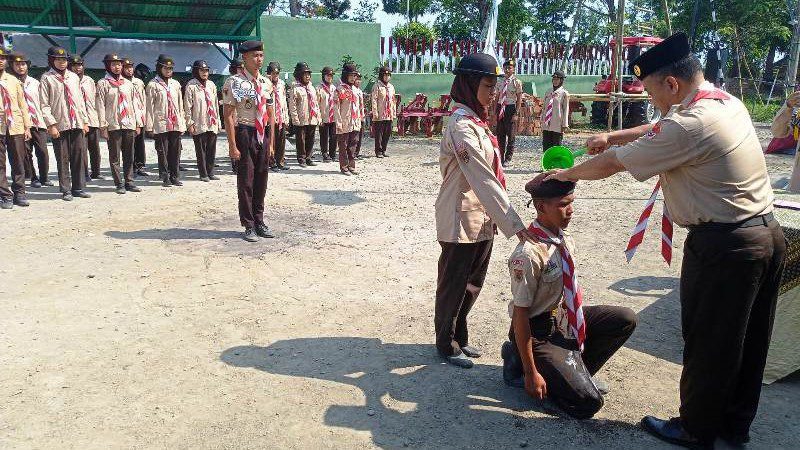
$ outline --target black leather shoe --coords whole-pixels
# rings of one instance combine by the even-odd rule
[[[290,168],[288,166],[284,165],[280,165],[278,166],[280,170],[285,171],[290,170]]]
[[[483,355],[482,354],[477,348],[468,345],[466,346],[461,346],[461,349],[464,354],[471,358],[479,358]]]
[[[22,207],[26,207],[30,206],[30,204],[27,198],[23,195],[19,195],[14,197],[13,201],[14,205],[16,205]]]
[[[513,351],[512,343],[508,341],[505,341],[501,348],[501,354],[503,361],[503,379],[506,385],[514,387],[524,387],[524,381],[522,363]]]
[[[256,234],[260,237],[265,238],[274,238],[274,235],[265,224],[256,224],[255,229]]]
[[[73,197],[84,198],[91,198],[91,195],[88,193],[82,190],[75,190],[77,191],[72,191],[72,195]]]
[[[31,180],[30,186],[33,188],[42,188],[42,183],[38,180],[33,180],[32,182]]]
[[[125,186],[125,188],[126,190],[132,192],[141,192],[141,188],[138,187],[132,184],[129,184]]]
[[[703,442],[690,434],[684,428],[681,423],[680,418],[672,418],[668,420],[664,420],[651,416],[645,416],[641,421],[641,425],[643,429],[657,438],[675,445],[693,449],[713,449],[713,442],[709,443]]]
[[[178,179],[172,179],[171,182],[172,185],[175,186],[183,186],[183,183]]]
[[[135,173],[137,176],[148,177],[151,175],[143,169],[137,169]]]

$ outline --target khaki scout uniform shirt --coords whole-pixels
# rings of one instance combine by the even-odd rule
[[[35,111],[31,118],[31,128],[37,128],[44,129],[46,126],[44,118],[42,114],[40,95],[39,88],[40,90],[40,82],[31,76],[26,76],[23,85],[24,90],[30,98],[30,101],[26,98],[27,103],[29,108],[33,107]]]
[[[385,84],[379,80],[374,83],[371,94],[371,98],[372,120],[376,121],[389,120],[393,120],[396,115],[395,90],[394,86],[391,83]],[[389,102],[390,108],[390,113],[387,117],[386,110],[386,103]]]
[[[540,121],[541,119],[542,130],[548,131],[562,133],[564,128],[569,127],[569,105],[570,99],[569,92],[562,86],[555,90],[550,89],[544,98]],[[552,97],[553,101],[553,112],[552,117],[549,123],[545,123],[545,115],[548,103]]]
[[[366,116],[365,108],[364,95],[364,91],[359,88],[360,87],[353,86],[353,89],[358,99],[359,103],[359,116],[361,121],[364,121]]]
[[[355,131],[359,131],[361,127],[360,113],[361,107],[358,103],[358,97],[355,89],[342,82],[337,88],[334,99],[335,105],[334,110],[334,114],[336,125],[336,134],[343,134]],[[357,113],[354,119],[351,111],[354,103]]]
[[[80,93],[83,97],[86,105],[86,109],[88,117],[88,126],[94,128],[99,128],[99,119],[96,107],[96,82],[90,77],[85,75],[80,78],[80,86],[81,90]]]
[[[230,77],[223,88],[223,104],[234,107],[236,116],[237,124],[251,126],[255,126],[255,120],[257,113],[257,96],[253,82],[244,74],[238,74]],[[261,87],[262,92],[267,98],[267,107],[271,108],[274,103],[272,82],[265,77],[259,75],[256,81]],[[266,122],[265,126],[270,125]]]
[[[17,78],[5,71],[0,76],[0,83],[8,92],[10,99],[12,125],[11,129],[7,130],[8,122],[2,102],[2,98],[0,98],[0,135],[4,136],[7,131],[9,135],[23,135],[31,126],[31,120],[24,94],[23,86]],[[0,174],[0,176],[6,177],[5,173]]]
[[[509,315],[513,317],[514,306],[529,308],[528,318],[532,318],[550,312],[554,312],[561,330],[566,332],[567,328],[560,325],[566,325],[566,316],[563,306],[563,262],[557,245],[547,243],[535,243],[526,242],[518,244],[508,259],[508,267],[511,278],[512,299],[508,306]],[[566,232],[562,230],[563,239],[570,254],[575,258],[575,246],[573,238]],[[543,227],[535,220],[534,224],[544,231],[551,238],[556,237]]]
[[[207,132],[219,133],[220,125],[219,100],[218,102],[216,85],[208,79],[204,86],[196,79],[191,79],[186,86],[184,96],[184,107],[186,119],[187,129],[193,124],[195,127],[195,135]],[[216,125],[210,125],[209,110],[205,92],[208,92],[211,100],[213,111],[217,118]]]
[[[308,98],[307,88],[312,98],[317,99],[318,95],[312,83],[310,83],[305,87],[298,82],[294,82],[289,93],[289,99],[288,103],[292,124],[296,126],[319,125],[321,118],[321,112],[317,109],[315,117],[311,117]],[[318,109],[320,103],[315,102]]]
[[[659,174],[666,206],[674,222],[682,226],[694,225],[706,222],[731,223],[738,222],[772,211],[773,194],[761,145],[747,110],[740,100],[732,96],[727,100],[702,99],[689,106],[697,92],[693,92],[680,104],[672,107],[651,133],[616,150],[617,158],[637,180],[642,181]],[[700,90],[712,90],[714,86],[706,82],[701,86]]]
[[[336,85],[333,83],[327,85],[327,91],[325,83],[321,83],[316,89],[318,97],[317,97],[322,119],[321,122],[324,124],[335,123],[335,117],[333,118],[329,117],[329,104],[335,95],[336,89]]]
[[[495,101],[499,104],[501,98],[501,94],[504,83],[508,83],[506,98],[504,104],[504,105],[516,105],[518,97],[522,95],[523,91],[522,83],[515,75],[498,82],[495,87]]]
[[[123,81],[119,88],[113,86],[109,80],[105,78],[98,80],[97,85],[97,94],[96,109],[98,113],[98,122],[100,128],[107,128],[108,131],[125,130],[135,130],[144,126],[141,120],[142,114],[136,109],[135,92],[135,87],[132,82],[123,77],[119,78]],[[120,90],[126,98],[128,112],[126,120],[121,122],[119,106],[119,94]]]
[[[448,242],[471,243],[494,239],[494,224],[509,238],[526,227],[511,205],[508,195],[494,174],[493,164],[495,157],[495,150],[485,129],[473,123],[470,119],[459,114],[453,114],[449,120],[441,142],[439,163],[443,179],[435,207],[437,241]],[[464,105],[454,103],[455,110],[462,108],[471,114],[475,114]]]
[[[80,81],[77,75],[66,69],[64,73],[64,80],[69,90],[74,104],[77,123],[71,123],[64,86],[57,73],[52,69],[40,77],[40,98],[46,127],[55,125],[60,132],[73,129],[82,129],[84,125],[89,123],[85,102],[80,87]]]
[[[165,88],[157,81],[162,79],[158,76],[148,83],[146,90],[146,114],[145,127],[146,131],[156,134],[160,134],[168,132],[167,124],[168,110],[169,104]],[[174,112],[177,117],[177,123],[173,131],[177,131],[181,133],[186,132],[186,125],[180,84],[177,80],[170,78],[167,83],[173,102]]]
[[[276,113],[276,117],[275,121],[277,126],[278,121],[277,114],[278,107],[277,106],[277,102],[280,102],[280,108],[282,123],[288,127],[289,121],[289,111],[288,107],[286,90],[286,86],[283,80],[278,79],[277,83],[273,83],[273,96],[275,103],[276,107],[275,109]]]

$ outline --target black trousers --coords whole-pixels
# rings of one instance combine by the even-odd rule
[[[340,170],[343,171],[349,169],[355,169],[356,165],[355,154],[355,150],[357,145],[358,131],[353,131],[348,133],[338,134],[336,135],[339,149],[339,160]]]
[[[542,141],[543,151],[545,151],[551,147],[561,145],[563,140],[563,133],[560,133],[551,131],[543,130],[542,133]]]
[[[11,135],[7,134],[0,139],[0,198],[6,200],[18,197],[25,197],[25,165],[26,155],[24,135]],[[12,179],[11,190],[6,177],[6,158],[7,154],[11,168],[11,173]]]
[[[337,152],[337,142],[335,122],[321,124],[319,127],[320,143],[322,156],[327,159],[335,159]]]
[[[496,133],[498,140],[499,148],[503,162],[511,161],[513,156],[515,144],[514,115],[516,112],[516,105],[506,105],[503,119],[498,121],[496,127]],[[497,116],[499,119],[499,113],[500,107],[498,104],[497,111]]]
[[[636,328],[636,315],[631,309],[624,307],[599,305],[583,307],[587,335],[582,353],[578,350],[577,341],[566,337],[556,329],[543,332],[540,318],[532,318],[529,322],[533,339],[534,363],[547,384],[547,392],[549,397],[571,416],[582,419],[591,417],[601,409],[604,403],[603,398],[591,379],[628,339]],[[521,375],[522,366],[512,324],[509,333],[509,339],[512,344],[516,365]],[[551,319],[548,314],[543,319],[547,320]]]
[[[25,178],[33,181],[48,182],[49,166],[49,153],[47,147],[47,133],[46,129],[40,128],[30,128],[31,139],[25,142],[26,151],[25,170]],[[34,152],[35,152],[39,172],[37,177],[36,167],[33,163]]]
[[[113,180],[117,187],[129,186],[134,184],[134,168],[133,164],[134,150],[134,139],[136,135],[135,130],[129,130],[121,129],[119,130],[109,131],[107,141],[110,167]],[[122,175],[120,172],[120,154],[122,157]]]
[[[134,166],[136,170],[143,169],[146,164],[145,133],[143,129],[141,133],[135,137],[134,144]]]
[[[270,162],[270,166],[278,165],[283,166],[285,165],[286,137],[287,125],[282,123],[279,127],[277,123],[275,126],[274,139],[275,139],[274,146],[274,154]]]
[[[86,151],[87,153],[84,158],[84,165],[86,169],[85,172],[92,178],[96,178],[100,176],[100,172],[101,158],[99,140],[99,132],[97,127],[90,127],[89,132],[85,134],[86,144]]]
[[[239,216],[241,225],[246,228],[252,228],[257,224],[264,223],[264,201],[267,188],[269,172],[267,150],[258,142],[256,129],[250,126],[238,125],[235,132],[237,149],[240,153],[240,158],[236,165]],[[269,134],[265,138],[265,147],[269,145]]]
[[[710,441],[719,436],[747,436],[758,406],[780,282],[783,271],[786,248],[785,238],[779,224],[774,220],[767,225],[723,230],[691,230],[685,242],[680,284],[682,331],[684,341],[683,368],[680,383],[680,414],[684,427],[697,438]]]
[[[467,317],[481,290],[488,269],[493,243],[493,239],[474,243],[459,243],[439,242],[442,249],[438,264],[438,272],[434,319],[437,351],[444,356],[459,355],[462,347],[468,345],[468,337]]]
[[[316,125],[307,125],[305,126],[295,126],[296,138],[296,142],[297,158],[298,162],[303,162],[312,158],[313,152],[314,140]]]
[[[392,120],[382,120],[380,121],[373,121],[373,127],[375,143],[375,152],[376,156],[380,154],[385,155],[390,137],[392,132]]]
[[[52,140],[57,164],[60,190],[63,193],[78,191],[85,188],[85,177],[84,173],[85,169],[86,137],[82,129],[69,129],[71,130],[60,131],[60,137]]]
[[[179,180],[179,168],[181,148],[181,133],[178,131],[169,131],[169,132],[154,134],[155,145],[158,157],[159,175],[161,179]]]
[[[197,165],[200,178],[207,178],[212,175],[213,175],[216,152],[217,138],[217,134],[211,131],[207,131],[193,136],[196,155]]]

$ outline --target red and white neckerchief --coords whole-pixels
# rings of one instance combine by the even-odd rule
[[[257,141],[261,143],[264,147],[266,134],[265,132],[268,121],[267,95],[257,77],[253,77],[246,69],[242,71],[248,81],[252,83],[254,87],[257,99],[257,113],[255,119],[255,125],[257,137]]]
[[[309,112],[310,120],[320,115],[319,107],[312,94],[310,89],[311,83],[307,85],[301,85],[304,89],[306,93],[308,105],[309,105]]]
[[[499,100],[498,102],[500,106],[500,110],[498,114],[498,120],[502,120],[505,115],[505,103],[507,99],[507,95],[508,87],[509,83],[511,82],[513,77],[509,77],[504,80],[503,85],[501,89]]]
[[[33,95],[39,95],[38,90],[32,95],[32,94],[28,92],[27,88],[34,83],[29,83],[26,76],[26,81],[23,85],[23,90],[26,101],[28,107],[28,111],[34,128],[41,128],[38,115],[37,113]]]
[[[81,90],[82,96],[87,109],[88,111],[89,105],[89,99],[83,83],[83,77],[80,77],[79,85]]]
[[[135,104],[136,108],[139,112],[138,116],[141,121],[141,123],[145,123],[145,110],[144,101],[141,97],[137,84],[133,82],[133,77],[129,78],[125,77],[134,84],[134,96],[137,101]]]
[[[358,107],[358,102],[356,94],[352,87],[346,83],[342,83],[341,87],[343,91],[339,96],[339,100],[341,101],[346,99],[350,101],[350,113],[352,121],[360,121]]]
[[[109,84],[117,89],[117,109],[118,123],[121,125],[126,124],[130,124],[131,117],[128,100],[121,87],[126,80],[121,76],[117,79],[107,73],[105,77]]]
[[[503,168],[501,164],[501,157],[499,147],[498,138],[492,133],[488,124],[478,117],[462,108],[460,108],[452,114],[457,114],[467,118],[477,125],[483,128],[489,137],[493,147],[495,156],[492,165],[495,176],[501,184],[504,189],[506,189],[506,179]]]
[[[4,83],[0,82],[0,94],[2,95],[2,99],[5,118],[6,120],[7,130],[11,129],[14,123],[13,118],[11,106],[11,97],[9,92],[7,88]],[[5,174],[1,175],[5,177]]]
[[[334,108],[335,106],[333,101],[335,92],[335,87],[333,87],[333,83],[328,84],[324,83],[322,85],[327,95],[328,101],[327,99],[328,109],[328,119],[331,124],[335,121],[334,114]]]
[[[76,106],[71,91],[67,85],[65,75],[54,71],[55,78],[62,83],[63,88],[67,106],[69,120],[71,126],[77,126],[77,119]]]
[[[205,84],[201,82],[200,85],[202,88],[204,93],[209,123],[211,127],[217,126],[218,122],[217,111],[209,91]]]
[[[627,260],[629,263],[635,254],[638,247],[643,241],[648,222],[656,199],[661,187],[661,179],[659,179],[638,220],[625,251]],[[664,260],[671,266],[672,252],[672,242],[674,225],[665,202],[662,214],[661,239],[661,253]],[[710,85],[711,89],[700,89],[695,96],[685,107],[689,107],[693,105],[698,101],[703,99],[724,100],[730,100],[730,95],[723,91]],[[659,122],[647,136],[651,138],[658,134],[661,128]]]
[[[172,94],[167,81],[158,76],[155,79],[158,84],[165,90],[167,101],[167,109],[166,113],[167,117],[167,131],[175,131],[177,127],[178,122],[177,111],[177,107],[172,96]]]
[[[554,102],[555,94],[554,90],[550,95],[545,109],[545,113],[543,122],[545,125],[549,125],[553,116]]]
[[[584,343],[586,335],[586,328],[582,306],[583,295],[577,279],[574,261],[567,247],[563,234],[558,237],[551,237],[546,231],[532,223],[527,229],[532,233],[542,242],[554,245],[558,248],[561,259],[562,274],[564,301],[567,310],[569,330],[573,338],[575,338],[581,351],[583,351]]]
[[[392,117],[391,110],[391,104],[393,100],[391,97],[390,92],[389,85],[390,84],[381,82],[384,86],[386,90],[385,106],[385,110],[384,112],[386,117],[384,118],[389,119],[393,118]]]
[[[274,100],[276,119],[276,123],[279,128],[283,125],[283,114],[282,110],[281,99],[285,97],[280,91],[280,80],[273,85]]]

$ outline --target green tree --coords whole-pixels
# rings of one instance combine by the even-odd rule
[[[408,0],[408,10],[411,22],[416,22],[419,17],[434,10],[435,2],[434,0]],[[397,14],[405,16],[407,11],[407,0],[382,0],[384,12],[391,14]]]
[[[352,20],[360,22],[375,22],[375,12],[379,6],[378,2],[374,2],[371,0],[360,0],[358,6],[354,11],[352,15]]]
[[[339,20],[345,20],[348,18],[347,13],[350,7],[350,0],[321,0],[320,3],[321,10],[319,15],[330,19]]]
[[[394,39],[398,41],[403,41],[407,36],[409,40],[427,41],[429,42],[435,40],[438,36],[434,28],[423,23],[417,22],[411,22],[408,24],[397,24],[392,30],[391,34]]]
[[[488,0],[438,0],[437,9],[439,10],[439,14],[434,23],[434,27],[441,37],[452,40],[469,39],[479,39],[482,28],[486,20],[491,5]]]
[[[533,14],[524,0],[505,0],[500,4],[498,12],[497,40],[501,41],[508,41],[525,40],[529,37],[522,31],[526,28],[529,27],[533,18]]]

